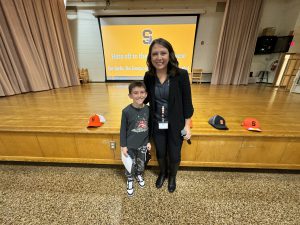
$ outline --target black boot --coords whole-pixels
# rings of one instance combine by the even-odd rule
[[[167,163],[166,159],[158,159],[159,169],[160,167],[160,172],[158,177],[156,181],[156,188],[160,188],[162,187],[164,182],[168,175],[167,172]]]
[[[175,191],[176,187],[176,177],[179,166],[179,163],[170,163],[169,170],[170,172],[168,180],[168,190],[171,194],[172,193]]]

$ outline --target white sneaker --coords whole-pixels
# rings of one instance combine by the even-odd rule
[[[136,179],[140,187],[143,188],[145,186],[145,182],[143,176],[142,175],[138,175],[137,174]]]
[[[133,196],[134,194],[133,180],[127,180],[127,193],[129,197]]]

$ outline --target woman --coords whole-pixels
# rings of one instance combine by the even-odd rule
[[[148,70],[145,74],[144,79],[148,94],[145,103],[150,103],[150,113],[149,124],[151,136],[153,137],[156,148],[156,153],[160,171],[159,175],[156,182],[156,187],[160,189],[168,176],[168,190],[171,194],[176,188],[176,175],[181,159],[181,148],[183,139],[180,132],[184,129],[186,134],[184,138],[188,140],[191,136],[190,121],[194,111],[192,103],[189,79],[187,71],[182,69],[178,68],[178,62],[171,44],[165,40],[160,38],[153,41],[150,46],[147,60]]]

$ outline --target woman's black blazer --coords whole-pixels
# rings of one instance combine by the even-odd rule
[[[190,83],[187,71],[179,68],[174,76],[169,77],[170,82],[169,89],[168,112],[168,131],[169,137],[173,139],[177,144],[181,143],[181,131],[184,127],[185,123],[185,119],[191,118],[193,114],[194,110],[192,103]],[[148,94],[148,95],[144,102],[146,105],[149,101],[150,109],[149,125],[150,131],[150,136],[153,132],[153,125],[155,110],[155,77],[146,72],[144,77],[144,81]]]

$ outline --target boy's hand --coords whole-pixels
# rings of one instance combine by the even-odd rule
[[[147,150],[150,151],[151,149],[151,144],[149,142],[147,145]]]
[[[128,153],[128,148],[126,147],[121,147],[121,150],[124,156],[125,154],[126,158],[128,155],[127,151]]]

